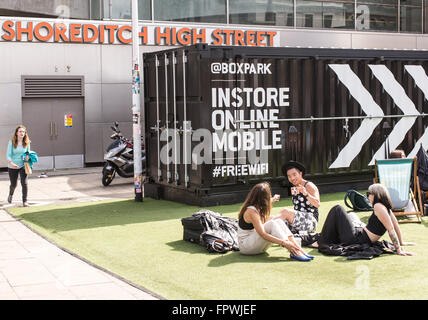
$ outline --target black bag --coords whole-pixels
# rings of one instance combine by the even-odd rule
[[[354,190],[348,190],[346,193],[344,200],[346,206],[350,208],[355,211],[369,211],[373,210],[373,208],[368,198],[364,195]],[[349,205],[348,200],[349,198],[350,203]]]
[[[188,229],[183,229],[183,240],[198,244],[201,244],[201,235],[203,231]]]
[[[204,232],[201,236],[202,245],[211,253],[225,253],[233,250],[233,246],[221,239],[214,235],[207,233],[209,232]]]
[[[200,216],[190,216],[192,217],[188,217],[181,219],[181,220],[183,227],[183,240],[188,241],[194,243],[201,244],[201,235],[205,230],[204,226],[203,226],[201,221]]]
[[[417,174],[419,179],[420,189],[423,191],[428,191],[428,154],[424,149],[422,145],[421,146],[416,156],[417,156]],[[412,172],[413,174],[413,169]]]
[[[210,252],[224,253],[233,250],[238,251],[239,249],[237,238],[237,233],[238,223],[237,219],[222,216],[220,213],[215,212],[208,210],[200,210],[189,217],[181,219],[183,227],[183,240],[188,241],[202,245]]]

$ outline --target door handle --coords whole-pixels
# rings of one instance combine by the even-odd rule
[[[51,120],[50,122],[50,137],[54,136],[53,135],[53,124]]]
[[[55,121],[54,124],[54,136],[57,137],[57,126]]]

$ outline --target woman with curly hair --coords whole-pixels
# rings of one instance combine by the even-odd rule
[[[249,193],[239,213],[238,220],[238,239],[240,252],[247,255],[251,255],[263,253],[269,248],[272,243],[276,243],[285,248],[290,252],[290,258],[300,261],[310,261],[315,257],[306,254],[300,246],[296,242],[291,232],[279,215],[271,217],[270,215],[272,207],[272,202],[279,201],[279,194],[272,197],[270,185],[265,181],[254,186]]]

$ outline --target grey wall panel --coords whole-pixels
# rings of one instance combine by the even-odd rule
[[[102,83],[132,83],[132,46],[106,45],[108,46],[102,46],[101,53],[102,51]]]
[[[0,125],[8,126],[12,123],[21,123],[22,119],[22,111],[21,88],[21,84],[15,83],[0,83]]]
[[[16,128],[19,123],[15,123],[17,124],[7,125],[0,125],[0,167],[7,167],[7,162],[6,158],[7,148],[9,141],[13,135]]]
[[[107,148],[113,141],[110,137],[113,133],[113,132],[110,127],[111,125],[112,127],[112,123],[106,123],[102,125],[102,134],[103,136],[102,141],[103,151],[104,153]],[[119,128],[123,136],[128,139],[132,140],[132,122],[119,122]]]
[[[104,83],[132,83],[132,45],[105,45],[101,47],[101,55],[102,77],[101,81]],[[141,56],[145,52],[152,52],[167,49],[173,47],[157,46],[140,46],[139,48]]]
[[[51,75],[66,74],[66,63],[64,57],[64,46],[60,44],[29,43],[9,42],[0,42],[0,69],[1,71],[0,82],[20,82],[21,75]]]
[[[280,46],[295,47],[293,46],[321,48],[323,47],[365,49],[363,48],[378,49],[428,49],[428,36],[424,35],[389,33],[348,31],[322,30],[288,29],[290,30],[279,30]]]
[[[0,69],[2,73],[0,77],[0,82],[20,82],[21,75],[84,75],[86,83],[97,83],[101,82],[101,68],[100,45],[85,45],[50,43],[49,44],[41,43],[7,42],[0,42]]]
[[[60,54],[64,56],[64,64],[61,68],[60,72],[65,72],[66,75],[83,75],[85,78],[85,83],[101,83],[101,45],[95,45],[91,44],[83,45],[77,45],[68,43],[66,44],[57,44],[62,47],[56,49]]]
[[[351,34],[348,32],[330,32],[324,31],[302,30],[288,30],[286,31],[280,31],[280,45],[283,46],[293,47],[297,46],[306,47],[326,47],[347,48],[352,48]]]
[[[107,123],[86,123],[85,128],[85,162],[87,163],[100,162],[104,161],[103,157],[106,150],[109,145],[114,141],[109,138],[113,132],[110,127],[114,124],[109,122]],[[119,122],[119,128],[124,137],[132,140],[132,122]]]
[[[101,84],[90,84],[86,83],[85,86],[85,103],[84,107],[85,111],[85,122],[102,122],[103,115],[102,110],[102,95]]]
[[[103,84],[102,87],[103,120],[103,122],[111,122],[115,121],[124,122],[130,121],[132,118],[131,106],[132,104],[131,87],[131,83],[127,84]]]
[[[377,34],[365,33],[353,33],[352,36],[352,47],[358,49],[362,48],[379,49],[413,49],[417,47],[416,36],[412,35],[388,34],[383,34],[375,33]]]
[[[428,50],[428,37],[426,36],[418,36],[417,39],[417,49]]]
[[[105,149],[102,144],[103,138],[103,124],[97,123],[85,123],[85,162],[103,162],[103,153]]]

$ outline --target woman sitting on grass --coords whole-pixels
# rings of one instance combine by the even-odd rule
[[[241,254],[251,255],[258,254],[265,252],[272,243],[278,244],[287,249],[290,253],[290,258],[300,261],[311,261],[314,257],[306,254],[300,246],[296,243],[291,232],[285,224],[283,220],[280,219],[281,215],[270,217],[272,202],[279,201],[279,194],[272,198],[270,184],[263,182],[254,186],[249,193],[239,213],[238,230],[238,241]]]
[[[318,243],[319,246],[334,244],[348,245],[355,244],[371,244],[377,241],[388,231],[389,236],[396,250],[397,254],[405,256],[413,255],[413,253],[403,251],[401,246],[412,245],[416,244],[403,242],[401,231],[396,218],[392,211],[392,206],[390,196],[386,187],[380,184],[372,184],[369,188],[367,194],[370,201],[374,209],[372,215],[369,217],[368,224],[362,227],[360,221],[354,221],[342,206],[338,205],[332,208],[329,213],[323,226]]]

